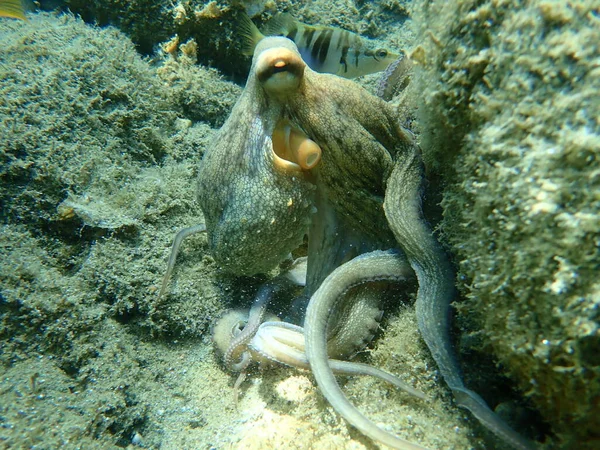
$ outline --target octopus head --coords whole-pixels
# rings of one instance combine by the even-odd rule
[[[226,271],[239,275],[250,275],[267,272],[289,256],[290,252],[302,244],[315,211],[314,202],[315,183],[311,171],[318,165],[321,158],[321,147],[298,126],[289,119],[285,111],[286,100],[295,93],[302,94],[298,89],[303,83],[305,65],[292,41],[282,37],[264,38],[257,46],[247,84],[242,95],[228,119],[205,153],[199,169],[198,200],[204,214],[210,250],[217,263]]]

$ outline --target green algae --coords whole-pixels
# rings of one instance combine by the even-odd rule
[[[2,43],[0,112],[3,131],[0,136],[2,227],[0,246],[2,368],[2,441],[13,447],[33,446],[38,438],[54,449],[67,442],[88,448],[129,443],[132,433],[147,419],[148,403],[137,399],[139,368],[151,365],[145,379],[154,390],[171,362],[165,363],[157,350],[161,343],[153,340],[150,352],[143,339],[175,332],[181,337],[202,334],[222,309],[216,282],[207,281],[200,290],[190,288],[167,305],[160,305],[155,294],[173,232],[182,222],[200,220],[194,205],[193,184],[196,160],[213,131],[203,123],[193,125],[168,97],[162,80],[136,53],[130,41],[116,30],[92,28],[69,16],[32,15],[27,23],[3,22],[0,37]],[[40,395],[22,395],[22,384],[38,372]],[[196,269],[198,280],[210,277],[205,269]],[[41,426],[46,420],[56,431],[49,434]],[[222,103],[236,99],[221,92]]]

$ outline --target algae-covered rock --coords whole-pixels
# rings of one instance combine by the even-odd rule
[[[179,47],[191,41],[195,43],[193,53],[200,64],[218,69],[221,73],[243,84],[250,68],[251,58],[241,50],[245,47],[243,36],[240,32],[241,14],[248,14],[260,26],[279,12],[288,12],[298,19],[314,25],[324,25],[344,28],[370,38],[387,39],[398,31],[398,25],[408,20],[406,1],[364,2],[359,8],[350,6],[346,0],[295,2],[287,0],[187,0],[183,1],[163,0],[64,0],[70,12],[82,17],[88,23],[103,26],[110,25],[119,29],[132,40],[141,54],[151,56],[164,52],[176,54]],[[392,47],[404,46],[404,39],[396,39]],[[408,27],[403,27],[404,31],[408,32]]]
[[[600,265],[600,100],[600,12],[596,1],[492,1],[419,2],[415,18],[418,25],[419,45],[411,55],[418,65],[415,83],[422,142],[430,166],[441,172],[448,186],[443,201],[445,216],[442,226],[460,267],[459,285],[467,300],[458,307],[460,320],[483,337],[485,351],[491,351],[550,426],[559,448],[596,448],[600,418],[597,410],[600,393],[600,284],[598,277]]]
[[[221,127],[233,105],[241,93],[241,88],[229,82],[224,81],[216,70],[194,65],[195,57],[189,58],[182,54],[175,58],[169,58],[157,72],[160,77],[169,88],[170,97],[176,107],[182,111],[189,120],[207,122],[216,127]]]
[[[111,25],[119,29],[128,35],[142,53],[149,54],[154,51],[154,46],[172,36],[175,31],[175,26],[173,10],[174,2],[167,0],[136,0],[132,1],[114,0],[66,0],[66,4],[71,12],[81,16],[87,23],[94,23],[102,26]]]
[[[113,193],[119,190],[124,179],[164,158],[173,146],[166,135],[176,117],[151,69],[137,56],[129,40],[114,29],[95,30],[65,15],[51,24],[32,16],[30,23],[4,23],[1,35],[3,63],[0,68],[2,82],[1,111],[5,131],[0,136],[1,175],[4,188],[0,194],[3,218],[19,215],[23,221],[48,221],[56,217],[56,207],[64,198],[67,191],[80,195],[92,185],[102,185],[105,193]]]
[[[109,25],[116,27],[131,39],[140,53],[146,55],[159,54],[160,44],[168,41],[175,36],[176,42],[166,49],[175,51],[178,44],[192,39],[196,41],[195,53],[202,64],[219,68],[227,74],[242,80],[250,67],[250,57],[244,56],[240,50],[238,27],[238,16],[244,8],[260,13],[266,7],[263,2],[251,2],[192,0],[177,2],[170,0],[135,0],[131,1],[115,0],[67,0],[66,3],[70,11],[80,16],[88,23],[104,26]],[[271,6],[270,10],[274,10],[274,2],[268,2]]]
[[[70,442],[86,448],[109,448],[128,445],[134,433],[143,431],[149,415],[150,394],[164,392],[160,381],[173,363],[174,353],[158,351],[162,343],[145,344],[142,339],[151,335],[200,336],[222,310],[210,262],[196,264],[195,273],[203,287],[178,286],[178,296],[166,304],[159,304],[156,294],[173,234],[180,227],[202,219],[194,207],[194,179],[196,163],[213,132],[207,124],[192,123],[172,100],[155,70],[138,56],[130,40],[114,28],[100,29],[86,25],[75,17],[28,14],[28,22],[2,20],[0,31],[0,321],[1,416],[0,441],[12,448],[58,448]],[[201,250],[196,246],[195,259],[202,261]]]

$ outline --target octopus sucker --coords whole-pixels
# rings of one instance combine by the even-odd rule
[[[284,277],[279,277],[268,283],[263,284],[258,292],[253,304],[248,313],[244,326],[237,331],[233,330],[231,337],[224,352],[223,361],[225,366],[229,369],[235,371],[244,371],[251,361],[251,357],[248,353],[248,344],[255,335],[259,327],[267,314],[267,307],[270,301],[277,295],[288,287],[289,281]],[[277,320],[276,317],[271,316],[270,320]],[[223,339],[220,335],[217,339]],[[223,348],[226,346],[221,344]]]
[[[249,349],[262,357],[277,363],[300,369],[311,369],[305,351],[305,334],[302,327],[284,322],[276,321],[274,322],[263,322],[254,337],[249,343]],[[422,400],[426,400],[425,394],[409,385],[397,377],[367,364],[346,361],[334,359],[328,357],[327,362],[333,373],[340,375],[348,375],[371,376],[381,379]]]
[[[266,313],[266,320],[256,330],[253,324],[252,314],[251,310],[236,309],[226,312],[213,329],[213,340],[217,349],[223,356],[225,367],[235,372],[242,372],[243,376],[236,381],[236,388],[244,380],[246,368],[253,362],[262,364],[274,363],[300,369],[311,369],[305,351],[305,335],[302,327],[281,321],[270,313]],[[403,382],[400,378],[367,364],[359,363],[327,358],[328,365],[335,374],[349,376],[371,376],[383,380],[413,396],[423,400],[428,400],[424,393]],[[238,363],[231,359],[233,355],[238,358]],[[252,334],[249,340],[241,336]]]

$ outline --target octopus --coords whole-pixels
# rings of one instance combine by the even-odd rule
[[[399,449],[423,449],[378,427],[349,402],[336,381],[335,373],[376,376],[422,399],[424,395],[394,376],[369,365],[345,361],[370,341],[381,319],[381,294],[390,283],[418,283],[416,306],[417,326],[457,404],[469,410],[482,424],[515,448],[530,449],[531,444],[503,422],[479,395],[466,387],[450,340],[450,303],[455,298],[454,271],[422,215],[421,202],[424,176],[420,150],[412,134],[399,124],[396,109],[350,80],[312,71],[303,61],[294,42],[282,37],[268,37],[259,42],[255,50],[251,70],[243,93],[201,161],[198,178],[198,198],[206,223],[181,231],[176,238],[161,292],[165,289],[181,240],[192,233],[206,231],[210,253],[223,269],[237,275],[250,275],[266,272],[287,259],[308,235],[307,259],[294,277],[279,276],[263,286],[249,311],[230,311],[214,326],[214,338],[227,368],[241,373],[235,387],[243,380],[246,367],[253,361],[271,361],[311,370],[321,393],[341,416],[371,440]],[[289,289],[291,278],[304,285],[304,294],[295,303],[295,310],[304,312],[303,326],[283,321],[267,312],[269,302]]]

